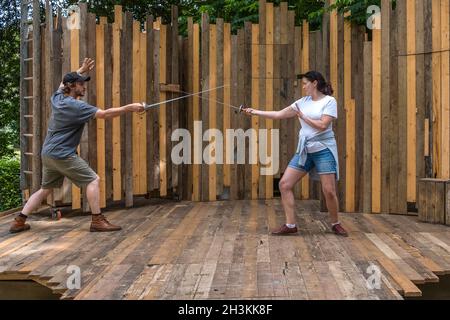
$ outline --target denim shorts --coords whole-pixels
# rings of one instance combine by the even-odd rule
[[[304,166],[300,166],[299,163],[300,156],[296,153],[289,163],[288,167],[301,171],[309,172],[315,167],[318,174],[322,175],[327,174],[337,174],[336,166],[336,162],[333,155],[331,151],[328,148],[321,151],[314,153],[307,153],[307,159]]]

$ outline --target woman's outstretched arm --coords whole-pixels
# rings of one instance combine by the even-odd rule
[[[291,106],[284,108],[283,110],[275,111],[267,111],[259,110],[252,108],[245,108],[244,107],[243,112],[248,115],[254,115],[276,120],[287,119],[297,116],[296,112]]]

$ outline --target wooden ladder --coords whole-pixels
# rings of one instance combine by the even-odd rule
[[[39,0],[21,0],[21,7],[20,46],[20,134],[21,156],[20,185],[23,195],[24,200],[28,198],[29,194],[36,191],[40,188],[41,178],[41,162],[40,158],[41,140],[41,121],[40,102],[41,90],[40,86],[41,82],[40,67],[41,59],[40,55],[41,23],[39,5]]]

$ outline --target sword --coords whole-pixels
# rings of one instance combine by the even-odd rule
[[[243,104],[239,107],[229,104],[224,103],[213,99],[207,98],[202,96],[203,93],[207,93],[211,91],[217,90],[225,87],[229,85],[224,85],[222,86],[221,86],[205,90],[195,93],[190,93],[179,90],[179,92],[184,93],[185,93],[185,95],[175,98],[155,103],[151,104],[147,104],[146,102],[143,102],[144,107],[144,111],[146,111],[152,108],[155,108],[163,104],[172,102],[186,98],[196,96],[202,99],[212,100],[222,105],[235,109],[239,111],[240,114],[244,108]]]

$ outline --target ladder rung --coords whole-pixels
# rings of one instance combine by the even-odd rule
[[[34,173],[32,171],[28,171],[24,170],[24,172],[23,170],[24,174],[32,175]]]
[[[33,38],[29,38],[24,40],[25,42],[29,42],[33,41]]]
[[[24,62],[33,61],[33,60],[32,56],[31,58],[28,58],[24,59]]]
[[[33,96],[25,96],[24,99],[28,100],[33,99]]]
[[[24,115],[24,118],[33,118],[33,115]]]
[[[28,137],[33,137],[33,134],[23,134],[23,136]]]
[[[30,81],[34,78],[32,77],[25,77],[24,80],[26,81]]]
[[[33,153],[27,152],[23,153],[28,156],[33,156]]]

